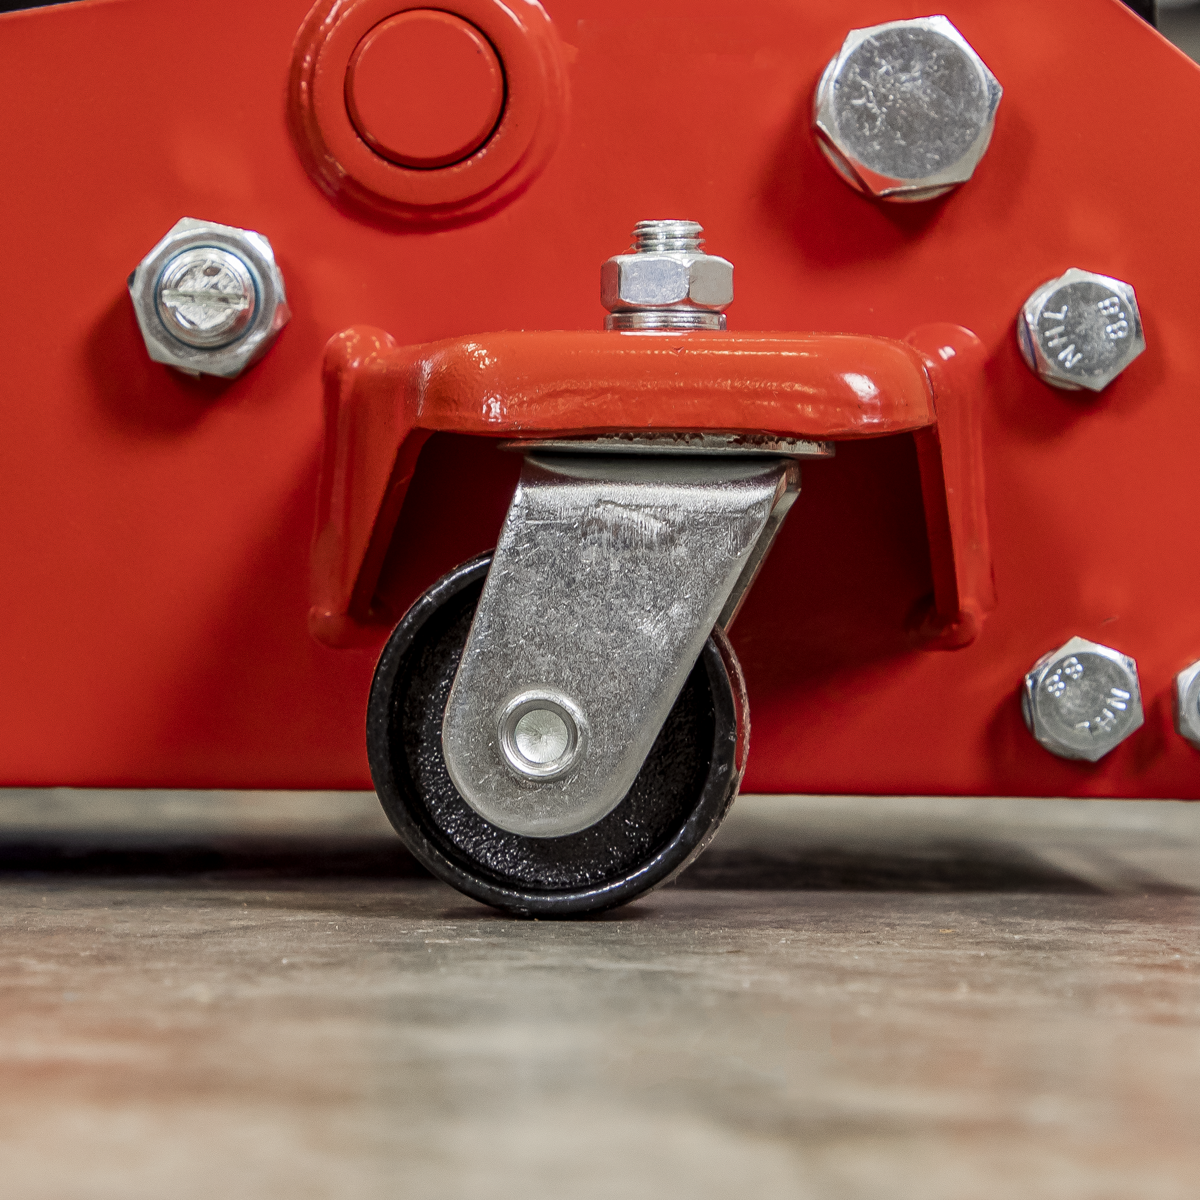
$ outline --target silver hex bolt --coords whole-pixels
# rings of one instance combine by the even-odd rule
[[[1096,762],[1144,724],[1138,672],[1134,659],[1114,649],[1075,636],[1058,649],[1040,658],[1024,678],[1022,710],[1027,727],[1043,747],[1061,758]]]
[[[944,194],[971,177],[990,141],[1003,88],[966,39],[946,17],[941,15],[891,22],[850,32],[820,79],[813,102],[813,126],[819,147],[847,184],[874,198],[892,201],[924,201]]]
[[[130,276],[127,283],[141,333],[151,359],[188,374],[234,378],[265,354],[290,318],[283,278],[268,240],[257,232],[184,217],[158,242]]]
[[[1200,750],[1200,659],[1176,675],[1175,682],[1175,727],[1180,736],[1189,741],[1196,749]]]
[[[1021,354],[1029,368],[1047,383],[1060,389],[1101,391],[1146,348],[1139,308],[1133,287],[1121,280],[1072,267],[1060,276],[1041,285],[1028,297],[1017,319],[1017,337]]]
[[[604,325],[608,330],[723,330],[726,326],[724,310],[733,300],[733,264],[723,258],[704,252],[701,226],[694,221],[676,220],[642,221],[635,226],[630,252],[607,259],[601,270],[601,302],[609,312]]]

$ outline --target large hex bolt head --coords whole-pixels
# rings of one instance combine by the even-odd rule
[[[1146,349],[1141,319],[1133,287],[1118,279],[1074,268],[1037,288],[1023,305],[1017,323],[1018,344],[1024,361],[1046,383],[1065,390],[1087,389],[1098,393]]]
[[[1196,749],[1200,750],[1200,660],[1178,673],[1175,680],[1175,726],[1178,733],[1192,744]]]
[[[160,240],[129,277],[128,284],[139,326],[150,358],[188,374],[234,378],[266,353],[290,317],[284,282],[268,239],[256,232],[184,217]]]
[[[988,146],[1003,88],[964,37],[945,16],[931,16],[852,30],[820,79],[813,103],[813,125],[819,147],[840,175],[854,188],[879,200],[920,201],[939,197],[970,178]]]
[[[1021,707],[1026,725],[1042,747],[1063,758],[1096,762],[1142,725],[1144,720],[1136,663],[1131,657],[1111,648],[1075,636],[1058,649],[1040,658],[1025,677]]]
[[[601,303],[611,314],[605,321],[608,329],[725,329],[724,310],[733,300],[733,264],[726,259],[703,252],[702,226],[683,220],[642,221],[634,228],[632,252],[609,258],[601,267]]]

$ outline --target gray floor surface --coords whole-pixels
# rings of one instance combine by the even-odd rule
[[[506,920],[424,876],[399,847],[371,795],[62,793],[0,792],[0,1191],[21,1200],[274,1197],[697,1198],[1191,1200],[1200,1195],[1200,805],[1150,802],[743,798],[711,849],[680,882],[606,918],[567,923]]]

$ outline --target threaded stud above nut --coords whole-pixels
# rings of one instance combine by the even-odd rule
[[[637,253],[647,253],[655,251],[701,251],[705,240],[699,235],[704,231],[698,223],[685,220],[648,220],[639,222],[634,228],[632,250]]]

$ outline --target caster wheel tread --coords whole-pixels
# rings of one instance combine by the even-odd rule
[[[738,705],[721,652],[710,638],[632,787],[617,807],[594,825],[566,837],[534,838],[499,829],[471,808],[452,785],[440,744],[443,715],[491,556],[485,556],[454,571],[423,596],[395,630],[380,659],[368,712],[368,750],[375,784],[389,818],[410,849],[434,873],[475,898],[522,915],[566,915],[612,907],[672,877],[703,848],[730,805],[741,773],[736,744]]]

